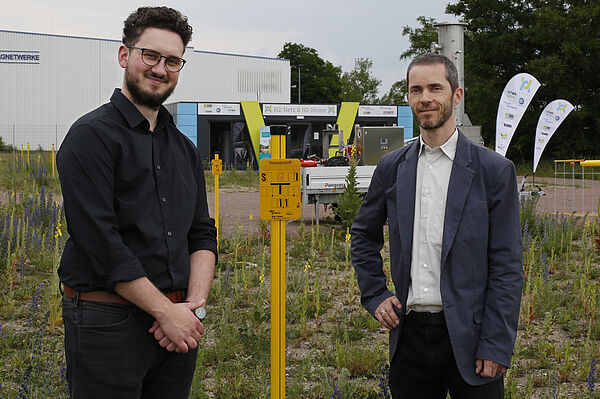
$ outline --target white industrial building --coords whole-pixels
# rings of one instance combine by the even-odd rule
[[[123,71],[117,61],[117,51],[122,42],[115,40],[0,30],[0,86],[2,94],[0,98],[0,135],[4,142],[19,148],[28,144],[33,149],[42,148],[49,151],[54,143],[58,147],[71,124],[82,115],[108,101],[115,87],[122,87]],[[170,103],[193,102],[238,103],[242,101],[252,101],[276,103],[290,103],[290,60],[200,51],[188,46],[184,56],[187,62],[180,74],[179,82],[174,94],[166,101]]]

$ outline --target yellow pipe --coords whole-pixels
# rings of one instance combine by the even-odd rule
[[[585,167],[600,166],[600,160],[589,160],[581,162],[580,163],[581,165]]]

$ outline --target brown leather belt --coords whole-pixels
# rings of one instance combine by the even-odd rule
[[[94,291],[86,292],[78,291],[78,299],[88,301],[101,302],[118,304],[133,305],[131,302],[116,294],[105,291]],[[183,302],[185,298],[182,290],[167,293],[163,293],[171,302],[176,303]],[[63,286],[65,296],[69,298],[75,298],[76,291],[69,287]]]

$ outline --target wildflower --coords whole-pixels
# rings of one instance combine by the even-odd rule
[[[342,397],[342,393],[339,389],[337,385],[335,385],[334,388],[333,392],[330,397],[330,399],[341,399]]]
[[[264,274],[260,274],[259,278],[260,282],[260,285],[263,286],[264,286],[265,281],[265,277]]]
[[[590,361],[590,370],[588,374],[588,390],[593,393],[596,380],[596,361],[595,357],[592,357]]]
[[[347,228],[347,231],[345,237],[345,241],[347,245],[350,242],[351,236],[349,232],[349,228]]]
[[[548,281],[549,280],[549,276],[547,256],[546,252],[543,252],[541,256],[542,276],[542,277],[544,281]]]
[[[389,365],[384,365],[386,366],[382,366],[380,375],[378,381],[378,386],[380,390],[377,397],[383,399],[389,399],[390,397],[390,393],[388,387],[389,369]]]
[[[63,235],[61,229],[61,224],[59,220],[56,225],[56,232],[54,238],[57,239]]]
[[[251,212],[249,215],[249,221],[255,220],[254,219],[253,215]]]
[[[311,267],[309,262],[306,262],[304,269],[304,273],[308,273]]]

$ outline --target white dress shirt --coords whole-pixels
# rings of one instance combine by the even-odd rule
[[[440,288],[441,256],[446,202],[449,182],[453,161],[455,156],[458,138],[458,133],[456,129],[453,134],[442,146],[432,149],[419,138],[420,146],[417,167],[411,270],[411,283],[409,287],[407,303],[407,311],[428,312],[439,312],[443,310]]]

